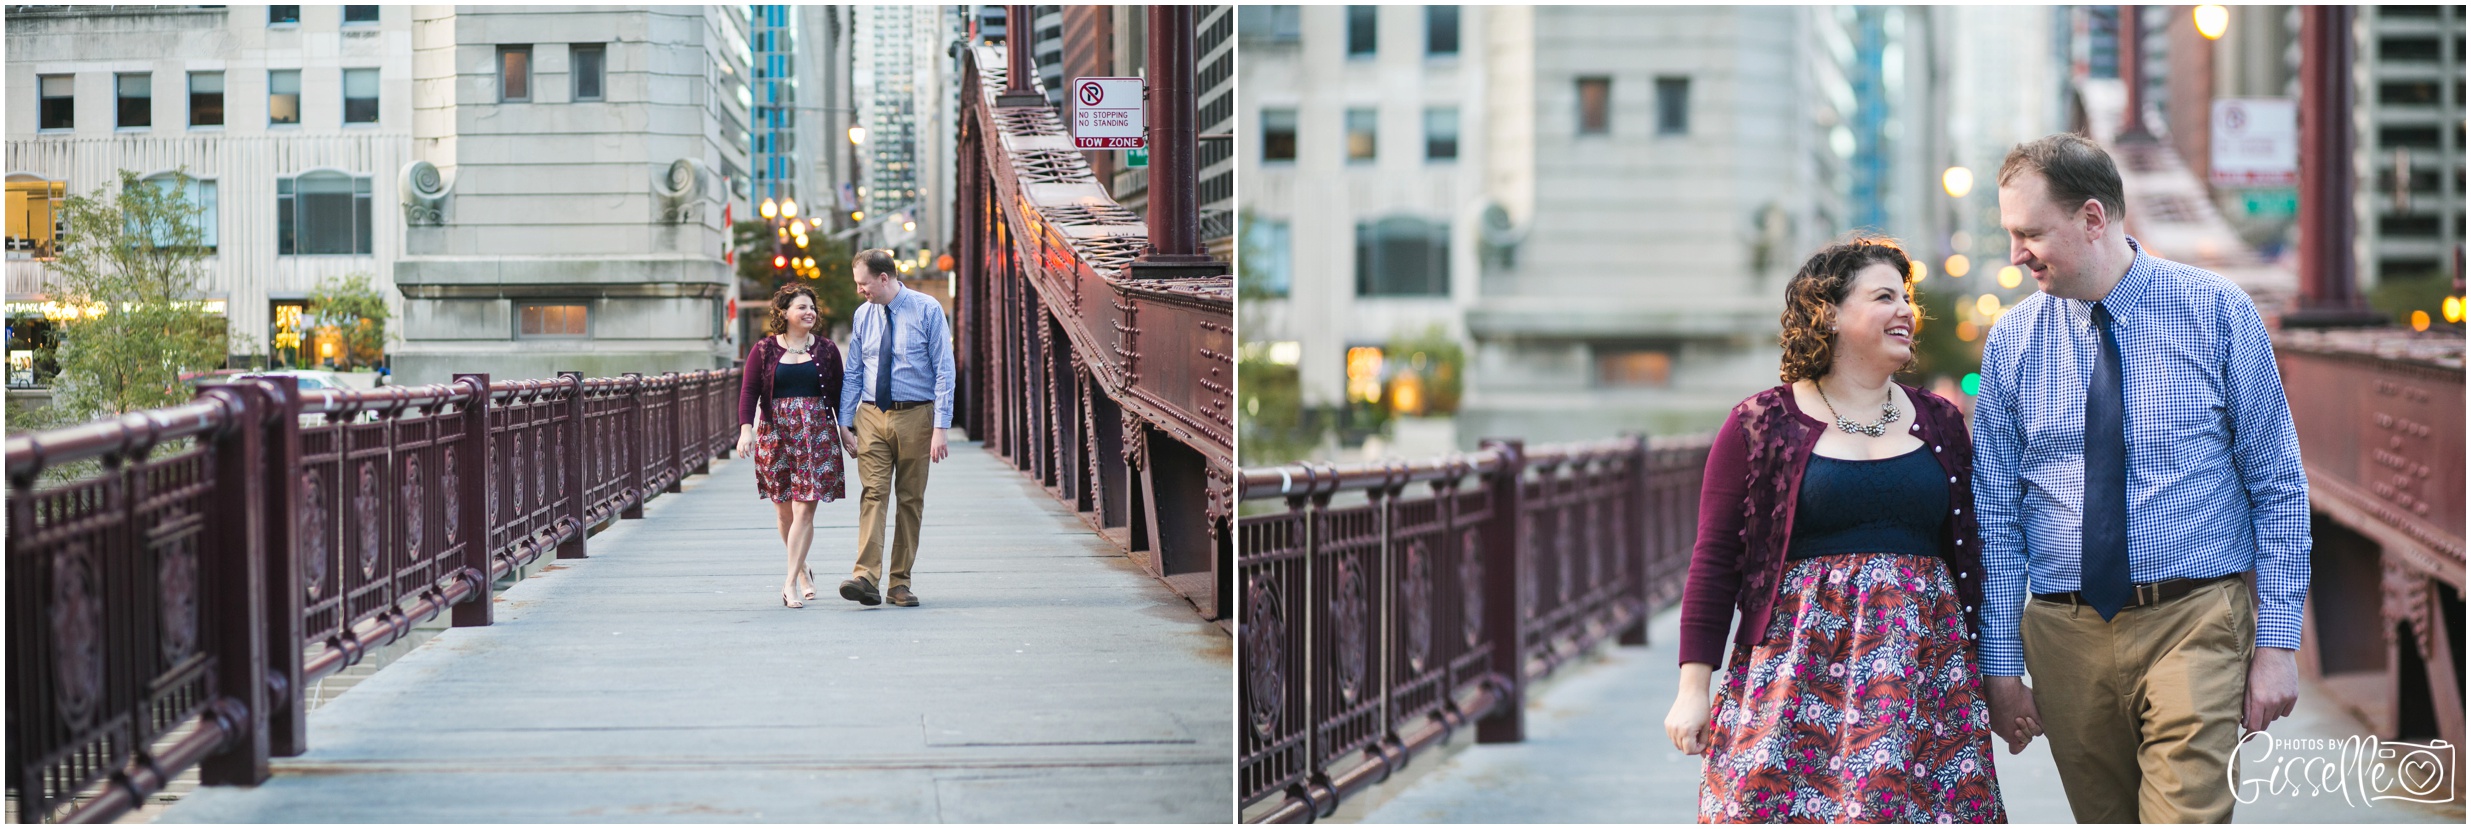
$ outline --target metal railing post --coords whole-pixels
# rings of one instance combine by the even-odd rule
[[[1627,546],[1631,559],[1626,587],[1639,607],[1637,620],[1619,633],[1618,644],[1628,646],[1643,646],[1649,644],[1648,623],[1655,610],[1651,603],[1650,573],[1654,555],[1654,523],[1657,517],[1652,511],[1651,490],[1651,462],[1653,458],[1647,437],[1637,432],[1625,436],[1634,441],[1626,461],[1624,509],[1616,511],[1612,517],[1626,533],[1617,533],[1616,538]]]
[[[256,785],[270,776],[268,653],[275,645],[265,641],[264,614],[268,612],[263,558],[265,470],[263,464],[264,416],[273,407],[264,388],[245,383],[206,389],[200,395],[228,401],[232,418],[221,435],[211,438],[213,478],[205,498],[209,531],[198,536],[197,567],[203,603],[201,649],[213,655],[216,696],[235,703],[207,711],[208,717],[230,720],[223,748],[200,764],[201,782],[208,785]],[[297,641],[285,643],[297,650]]]
[[[1524,534],[1519,531],[1524,505],[1522,478],[1526,465],[1523,439],[1487,439],[1480,447],[1500,451],[1503,461],[1487,483],[1490,509],[1481,533],[1486,583],[1484,587],[1485,631],[1491,642],[1493,671],[1501,678],[1501,702],[1478,725],[1478,743],[1520,742],[1524,740],[1525,630],[1524,581],[1534,575],[1522,566]]]
[[[277,376],[253,380],[268,396],[268,405],[261,424],[265,490],[257,506],[263,511],[261,552],[265,608],[260,620],[269,654],[264,680],[268,688],[269,753],[277,757],[297,756],[307,751],[307,740],[303,653],[306,589],[299,560],[299,523],[302,486],[299,467],[302,454],[299,424],[302,400],[296,376]]]
[[[640,373],[629,372],[622,375],[628,382],[627,403],[622,415],[621,438],[618,445],[633,453],[634,462],[628,463],[621,459],[622,473],[626,488],[626,502],[618,516],[623,519],[639,519],[643,517],[644,485],[644,469],[650,453],[643,440],[650,432],[645,428],[644,379]]]
[[[585,427],[584,375],[578,371],[561,371],[558,376],[572,382],[572,388],[566,409],[565,440],[562,444],[567,450],[558,461],[564,468],[563,480],[569,482],[561,494],[567,501],[566,515],[575,522],[576,530],[574,537],[559,544],[554,555],[559,559],[578,559],[588,557],[586,537],[590,534],[590,525],[586,518],[586,500],[591,486],[585,475],[585,462],[587,434]]]
[[[454,382],[464,385],[471,396],[462,408],[463,428],[459,463],[455,464],[458,491],[451,496],[460,500],[459,515],[476,518],[468,527],[468,534],[456,539],[464,545],[462,568],[456,577],[477,582],[471,595],[453,607],[450,623],[453,627],[488,626],[494,622],[492,559],[495,516],[487,509],[489,495],[497,485],[490,417],[492,404],[489,374],[455,374]]]
[[[687,396],[684,378],[676,371],[664,372],[669,392],[668,414],[666,428],[670,438],[667,451],[667,467],[672,473],[663,491],[670,493],[682,492],[686,468],[684,460],[688,429]]]

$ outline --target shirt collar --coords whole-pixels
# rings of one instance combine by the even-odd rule
[[[2100,301],[2116,323],[2126,323],[2134,316],[2141,301],[2151,290],[2156,277],[2157,260],[2143,251],[2141,245],[2132,237],[2125,237],[2134,255],[2131,265],[2121,279]],[[2064,303],[2070,318],[2080,328],[2090,328],[2092,301],[2070,299]]]

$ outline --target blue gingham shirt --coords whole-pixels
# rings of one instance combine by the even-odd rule
[[[2218,274],[2146,255],[2131,238],[2135,262],[2104,300],[2120,351],[2128,467],[2128,560],[2132,582],[2215,577],[2255,569],[2260,600],[2256,646],[2297,649],[2310,566],[2307,484],[2291,415],[2263,321],[2246,293]],[[1975,491],[1987,578],[1979,659],[1985,675],[2020,676],[2024,666],[2017,625],[2028,592],[2053,593],[2079,590],[2085,402],[2100,343],[2088,302],[2037,293],[2019,302],[1994,325],[1986,344],[1974,417]]]
[[[881,358],[882,330],[886,307],[890,307],[894,326],[891,389],[894,401],[934,401],[934,427],[949,428],[952,416],[955,370],[950,328],[939,303],[924,293],[904,286],[888,305],[865,302],[854,316],[843,383],[841,422],[854,426],[859,402],[874,402],[877,362]]]

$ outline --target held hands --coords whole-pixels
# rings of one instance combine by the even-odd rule
[[[2260,647],[2255,650],[2250,666],[2242,721],[2243,727],[2252,732],[2263,732],[2273,721],[2289,715],[2294,709],[2298,693],[2294,650]]]
[[[1990,726],[1995,733],[2008,743],[2011,755],[2018,754],[2043,732],[2031,690],[2024,685],[2020,677],[1984,675],[1981,679],[1989,697],[1990,715]]]
[[[843,439],[843,445],[852,456],[858,455],[860,449],[856,433],[848,427],[842,427],[840,431]]]

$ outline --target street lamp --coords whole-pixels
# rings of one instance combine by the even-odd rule
[[[2210,4],[2196,6],[2193,11],[2193,20],[2199,35],[2210,41],[2220,39],[2228,28],[2229,14],[2225,6]]]
[[[798,214],[798,206],[794,199],[788,199],[783,201],[780,207],[781,215],[786,218],[790,218],[794,219]]]
[[[779,206],[774,200],[767,198],[762,203],[759,208],[759,212],[762,217],[768,220],[775,218],[779,215]]]
[[[862,126],[854,125],[848,128],[847,133],[848,138],[851,144],[857,145],[863,144],[866,134],[866,129]]]
[[[1973,173],[1967,168],[1962,166],[1951,166],[1943,174],[1942,181],[1944,190],[1953,198],[1963,199],[1969,192],[1974,182]]]

